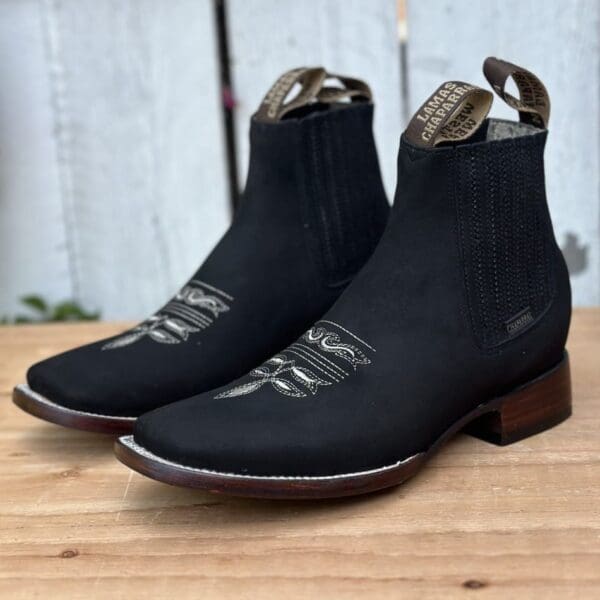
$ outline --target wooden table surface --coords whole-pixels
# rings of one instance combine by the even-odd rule
[[[445,447],[418,476],[400,488],[362,498],[322,502],[261,501],[230,498],[159,484],[134,473],[113,459],[111,437],[73,431],[39,421],[19,411],[9,399],[13,385],[22,381],[28,364],[65,349],[120,330],[116,324],[91,324],[0,327],[0,598],[202,598],[384,598],[600,598],[600,309],[576,310],[569,342],[574,383],[575,415],[559,427],[503,449],[461,434]]]

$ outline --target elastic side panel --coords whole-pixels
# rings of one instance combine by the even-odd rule
[[[347,281],[361,268],[373,251],[385,226],[388,208],[383,189],[371,129],[370,118],[366,118],[368,107],[358,110],[354,108],[341,110],[322,119],[307,120],[304,138],[304,166],[307,209],[315,254],[325,282],[332,286]]]
[[[552,242],[552,231],[546,204],[543,165],[543,136],[539,135],[457,148],[457,174],[459,227],[464,264],[464,273],[474,336],[481,347],[490,348],[510,340],[529,328],[548,306],[554,293],[554,276],[551,262]]]

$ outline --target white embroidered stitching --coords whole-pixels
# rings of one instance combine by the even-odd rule
[[[173,314],[184,318],[193,323],[202,329],[206,328],[210,324],[205,321],[182,310],[178,307],[169,303],[163,310],[163,312],[168,312]]]
[[[349,363],[355,371],[358,364],[370,364],[370,359],[358,348],[351,344],[341,342],[339,334],[328,331],[322,327],[312,327],[302,336],[304,340],[310,344],[314,344],[321,350],[335,355]]]
[[[286,350],[288,353],[292,353],[296,355],[301,359],[312,365],[312,366],[320,371],[326,376],[332,379],[336,382],[339,383],[341,380],[336,377],[330,372],[326,371],[323,367],[321,367],[315,362],[314,362],[293,348],[291,347]]]
[[[175,300],[187,305],[188,307],[192,307],[197,310],[201,308],[208,311],[214,317],[218,317],[220,314],[229,310],[229,306],[222,300],[216,296],[207,294],[203,289],[189,285],[185,285],[175,296]]]
[[[165,307],[135,327],[103,345],[101,350],[108,350],[126,347],[147,336],[154,341],[164,344],[178,344],[187,340],[190,334],[199,332],[205,329],[215,321],[221,314],[231,309],[221,298],[210,294],[200,287],[195,287],[190,284],[195,283],[233,301],[233,297],[220,290],[198,280],[193,280],[185,285]],[[207,311],[211,316],[201,311]]]
[[[291,346],[298,348],[318,361],[331,371],[344,378],[350,374],[341,368],[326,357],[322,355],[310,347],[305,345],[298,342],[294,342]]]
[[[357,340],[364,344],[365,346],[374,352],[376,352],[376,350],[366,342],[359,337],[354,334],[346,329],[342,326],[332,321],[326,320],[321,320],[318,322],[328,323],[336,326],[353,337]]]
[[[225,298],[230,301],[234,301],[234,297],[224,292],[224,291],[214,287],[200,280],[194,279],[193,278],[192,283],[196,283],[212,291],[213,292],[220,294]]]
[[[292,350],[307,361],[314,360],[322,367],[319,367],[331,377],[336,377],[344,379],[347,373],[342,372],[338,369],[328,365],[318,353],[308,352],[309,348],[305,347],[297,343],[293,343],[288,350]]]
[[[172,309],[177,310],[196,319],[203,319],[207,323],[209,322],[209,318],[204,316],[203,314],[195,311],[186,305],[180,302],[174,301],[170,301],[167,305],[164,310],[168,310]]]
[[[237,384],[217,394],[216,399],[240,396],[252,393],[269,384],[277,391],[285,395],[295,397],[306,397],[306,393],[283,375],[289,373],[296,382],[302,384],[314,396],[320,386],[330,386],[332,382],[321,379],[309,369],[296,365],[297,359],[289,359],[285,352],[292,353],[321,372],[335,383],[340,383],[350,374],[322,353],[327,353],[351,364],[355,372],[358,365],[368,365],[372,361],[356,346],[341,341],[339,334],[327,330],[323,327],[312,327],[301,338],[317,348],[308,346],[296,341],[283,353],[276,355],[249,373],[250,379]],[[372,348],[365,343],[365,347]]]
[[[259,367],[252,370],[249,375],[257,379],[246,382],[224,391],[215,396],[215,398],[224,398],[250,394],[269,382],[275,390],[285,395],[293,397],[305,397],[306,393],[288,379],[281,375],[289,373],[295,381],[304,385],[314,396],[319,386],[331,385],[331,383],[320,378],[307,368],[297,366],[295,360],[289,360],[285,354],[278,354]],[[270,365],[275,364],[275,369],[271,372]]]
[[[210,325],[213,321],[207,317],[199,313],[195,313],[192,311],[183,310],[182,308],[177,306],[178,305],[173,306],[169,304],[165,310],[169,312],[175,312],[184,317],[190,320],[196,322],[200,326],[204,328]]]

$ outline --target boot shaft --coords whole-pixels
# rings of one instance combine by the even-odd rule
[[[561,266],[562,256],[556,245],[546,199],[543,156],[547,132],[538,130],[515,132],[518,137],[494,139],[495,131],[509,129],[504,122],[492,121],[489,126],[489,142],[458,148],[455,161],[455,176],[457,184],[457,213],[465,281],[474,336],[481,348],[493,348],[519,334],[544,314],[557,292],[557,277],[564,278],[563,288],[568,289],[568,278]]]
[[[275,111],[273,117],[267,118],[262,106],[252,119],[250,133],[250,161],[247,182],[237,219],[251,220],[261,227],[267,225],[265,235],[278,230],[284,244],[286,239],[293,243],[293,236],[304,241],[307,251],[300,258],[312,262],[325,285],[335,287],[347,283],[369,257],[380,237],[388,217],[389,207],[383,188],[372,130],[373,108],[368,87],[360,81],[346,78],[339,79],[354,87],[333,88],[323,86],[329,76],[323,72],[319,85],[312,88],[302,102],[292,100],[292,109]],[[265,102],[276,94],[278,81],[266,97]],[[348,95],[353,102],[340,102]]]
[[[543,155],[547,134],[546,126],[549,115],[549,101],[541,82],[530,73],[511,65],[513,74],[527,73],[528,89],[535,89],[530,105],[508,103],[521,109],[524,117],[518,122],[485,118],[492,99],[486,92],[465,84],[466,91],[446,107],[448,113],[455,111],[453,118],[440,111],[440,118],[432,125],[416,118],[424,112],[420,109],[402,138],[398,164],[398,185],[392,219],[399,230],[407,227],[428,228],[428,220],[443,220],[451,236],[432,235],[416,260],[426,268],[427,256],[433,262],[435,253],[457,252],[469,323],[476,345],[485,352],[497,350],[538,323],[554,304],[552,334],[558,339],[557,346],[564,345],[570,319],[570,288],[566,266],[556,243],[546,198]],[[503,86],[492,76],[493,87],[504,97]],[[444,115],[454,126],[444,131]],[[469,104],[461,117],[461,101]],[[458,129],[456,122],[466,122],[467,126]],[[440,106],[436,100],[432,105],[435,112]],[[543,115],[530,111],[535,106]],[[464,136],[456,139],[456,131]]]

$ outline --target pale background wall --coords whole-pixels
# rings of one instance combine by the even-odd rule
[[[186,279],[225,229],[229,218],[212,2],[203,0],[0,0],[0,315],[14,313],[20,295],[37,292],[51,300],[76,299],[89,309],[100,308],[104,317],[135,318],[155,310]]]
[[[101,309],[104,318],[136,318],[156,309],[193,271],[227,226],[230,214],[213,0],[0,0],[0,315],[14,315],[21,295],[37,292],[52,301],[73,298],[89,309]],[[485,0],[408,0],[408,39],[402,61],[397,29],[395,0],[227,0],[227,9],[239,171],[243,182],[248,159],[247,121],[267,87],[281,71],[297,65],[324,64],[331,70],[363,77],[371,82],[377,103],[375,131],[386,188],[393,193],[397,144],[406,117],[443,79],[460,79],[484,85],[480,63],[486,55],[497,55],[535,70],[548,86],[554,104],[547,158],[548,193],[558,237],[571,269],[576,304],[600,304],[600,3],[595,0]],[[497,99],[494,114],[511,115]]]

